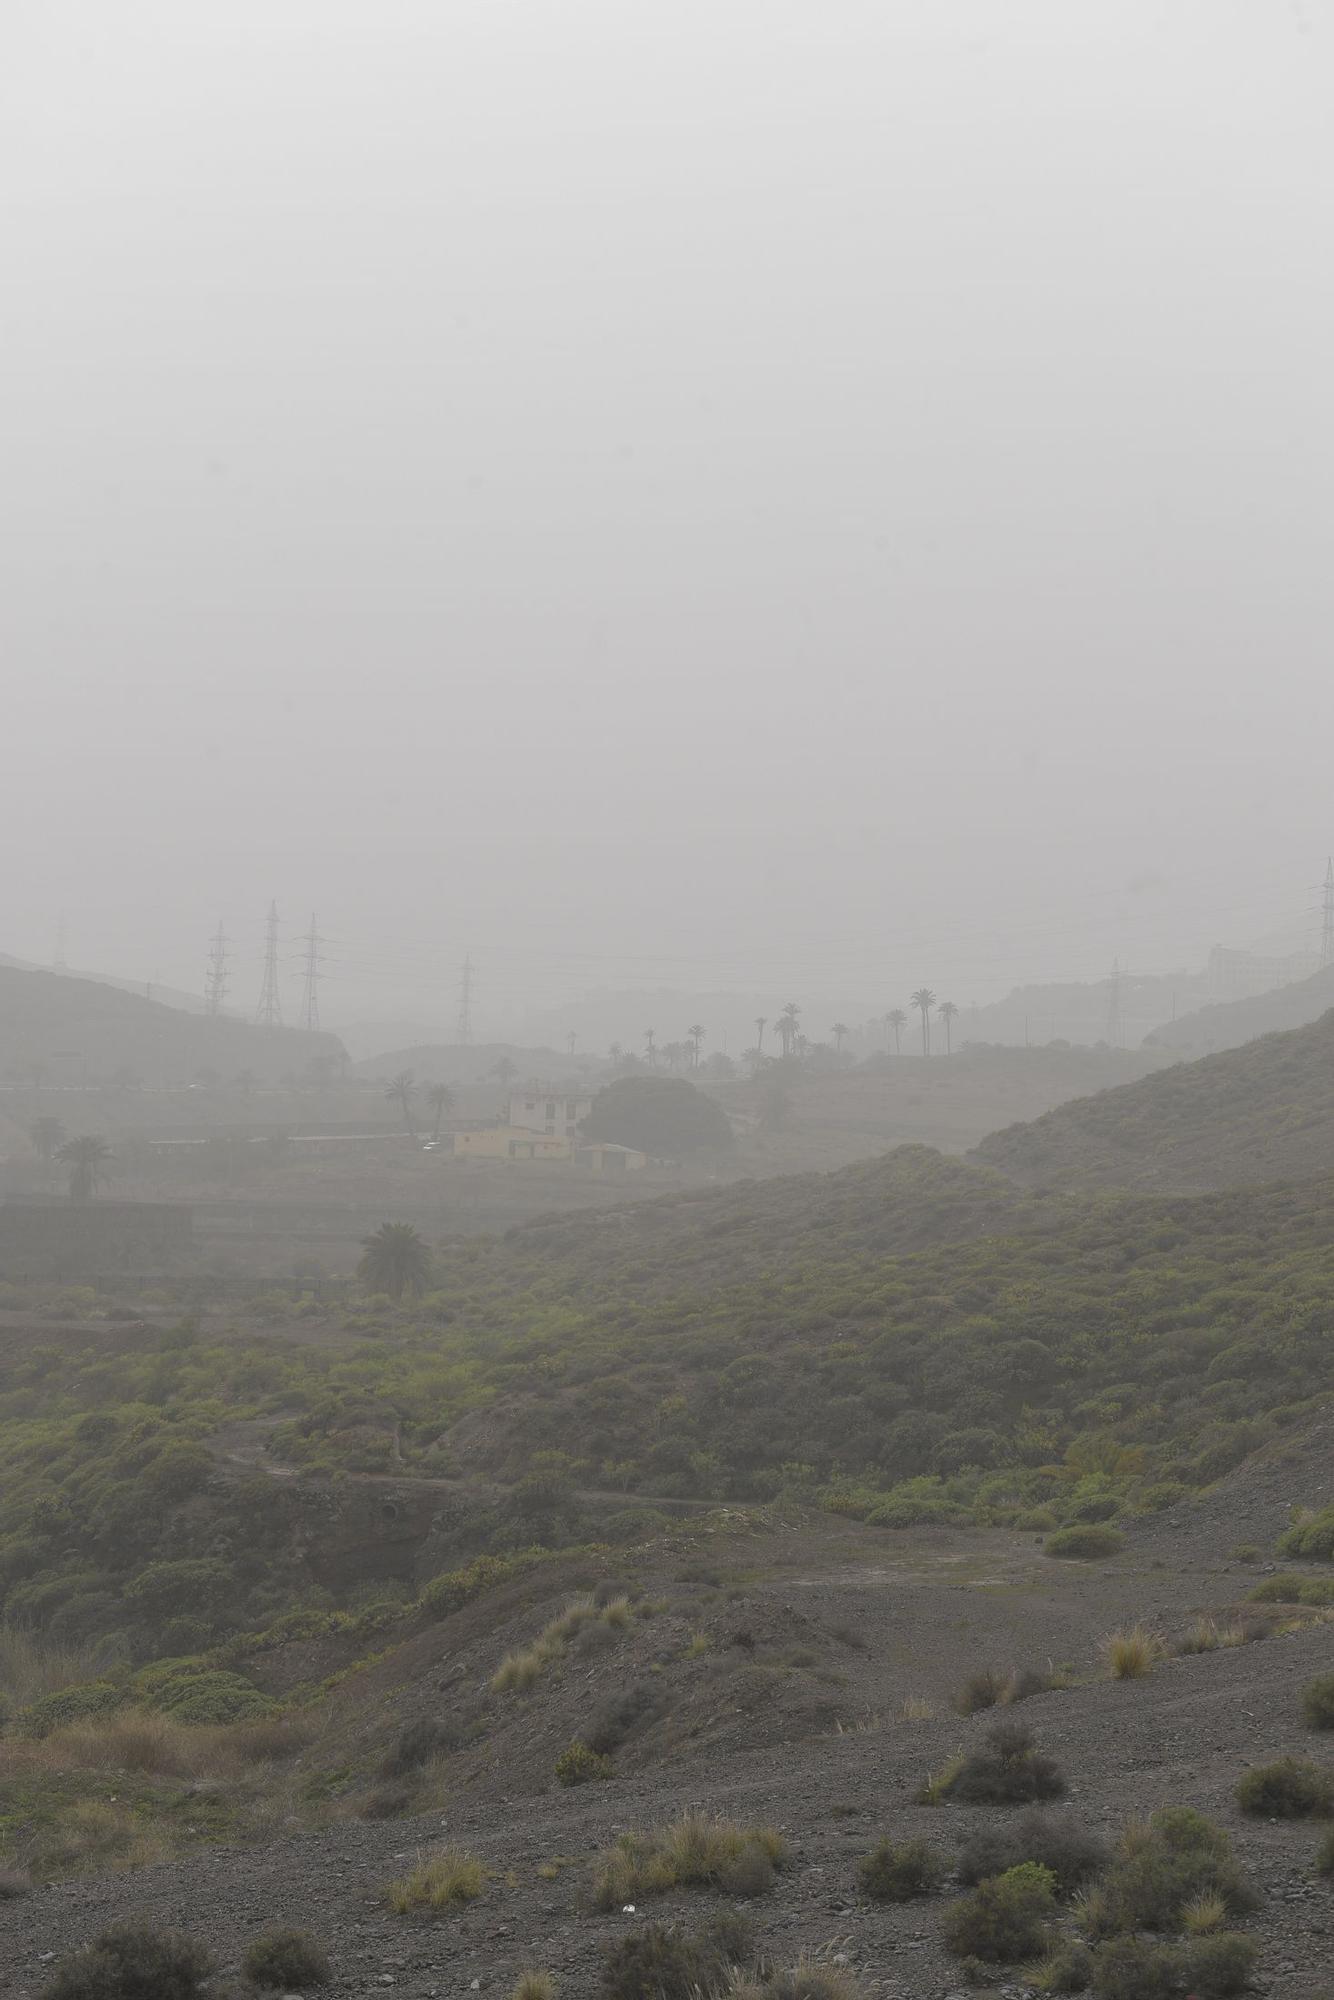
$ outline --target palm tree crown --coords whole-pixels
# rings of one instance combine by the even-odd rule
[[[99,1183],[105,1178],[104,1165],[112,1156],[111,1147],[99,1135],[81,1135],[68,1140],[59,1148],[56,1158],[70,1167],[69,1186],[70,1200],[85,1201],[92,1197]]]
[[[936,995],[930,987],[923,986],[913,992],[910,996],[911,1003],[920,1010],[922,1021],[923,1055],[929,1057],[930,1047],[929,1014],[936,1003]]]
[[[386,1222],[371,1236],[363,1240],[363,1254],[358,1267],[359,1276],[370,1289],[388,1293],[396,1299],[406,1291],[419,1292],[423,1289],[430,1270],[430,1252],[424,1240],[411,1224]]]
[[[945,1025],[947,1048],[947,1055],[952,1053],[951,1029],[953,1020],[957,1015],[958,1009],[953,1001],[946,1000],[939,1003],[938,1012]]]

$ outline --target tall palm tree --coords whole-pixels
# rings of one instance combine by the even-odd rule
[[[930,1053],[929,1017],[931,1008],[936,1004],[936,995],[930,988],[923,986],[910,995],[911,1004],[918,1008],[921,1014],[922,1022],[923,1054],[927,1058]]]
[[[412,1100],[414,1088],[414,1071],[404,1070],[387,1080],[384,1094],[386,1101],[396,1101],[399,1105],[404,1119],[405,1127],[410,1136],[417,1137],[412,1114]]]
[[[843,1039],[849,1034],[848,1025],[839,1021],[833,1024],[831,1031],[835,1039],[836,1053],[840,1053]]]
[[[59,1149],[55,1157],[70,1167],[69,1196],[72,1201],[81,1202],[91,1199],[101,1181],[105,1179],[104,1166],[112,1157],[111,1147],[98,1135],[83,1135],[69,1139]]]
[[[947,1056],[952,1053],[951,1025],[958,1012],[957,1006],[951,1001],[946,1000],[939,1004],[938,1012],[945,1025],[947,1048]]]
[[[42,1115],[29,1126],[29,1138],[35,1150],[43,1161],[49,1165],[68,1136],[65,1127],[60,1119],[51,1115]]]
[[[901,1045],[900,1040],[903,1027],[907,1024],[908,1017],[903,1009],[897,1007],[888,1011],[885,1017],[886,1025],[893,1033],[896,1056],[901,1052]]]
[[[371,1236],[363,1240],[363,1254],[358,1267],[358,1274],[369,1289],[400,1299],[405,1290],[417,1293],[423,1290],[430,1271],[430,1254],[427,1244],[411,1224],[386,1222]]]
[[[663,1046],[662,1053],[670,1068],[674,1073],[678,1071],[690,1053],[690,1044],[682,1041],[673,1041]]]
[[[797,1032],[797,1026],[801,1010],[797,1004],[789,1002],[785,1004],[778,1017],[776,1025],[782,1041],[784,1059],[790,1055]]]
[[[651,1068],[656,1068],[655,1030],[650,1027],[644,1031],[644,1038],[648,1062]]]
[[[686,1031],[688,1039],[693,1046],[692,1067],[699,1067],[702,1042],[707,1032],[703,1025],[697,1023],[691,1025]]]
[[[433,1143],[438,1141],[441,1121],[446,1111],[453,1111],[456,1101],[452,1090],[444,1083],[436,1083],[426,1092],[426,1101],[435,1113],[431,1136]]]
[[[756,1049],[759,1054],[763,1055],[763,1036],[767,1021],[767,1017],[756,1017],[755,1024],[757,1031]]]
[[[502,1054],[488,1072],[489,1076],[498,1080],[504,1090],[508,1090],[518,1072],[517,1064],[506,1054]]]
[[[624,1052],[622,1046],[619,1041],[613,1040],[608,1049],[608,1058],[614,1065],[622,1060]]]

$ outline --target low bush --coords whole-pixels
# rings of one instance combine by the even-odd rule
[[[997,1705],[1003,1697],[1008,1677],[988,1667],[976,1671],[968,1677],[954,1697],[953,1705],[959,1714],[970,1715]]]
[[[1095,1933],[1117,1930],[1171,1931],[1181,1927],[1185,1908],[1205,1895],[1220,1898],[1228,1913],[1241,1914],[1254,1907],[1255,1898],[1236,1865],[1226,1833],[1189,1807],[1168,1807],[1155,1812],[1146,1825],[1131,1826],[1122,1836],[1100,1888],[1093,1892],[1094,1911],[1086,1909],[1086,1928]]]
[[[944,1934],[946,1945],[956,1956],[977,1958],[989,1963],[1011,1963],[1041,1955],[1047,1939],[1046,1923],[1055,1913],[1054,1880],[1050,1871],[1035,1863],[1023,1863],[1000,1876],[985,1879],[967,1896],[958,1900],[945,1911]]]
[[[1307,1684],[1303,1691],[1301,1701],[1303,1719],[1310,1728],[1322,1730],[1334,1729],[1334,1673],[1318,1676]]]
[[[1253,1767],[1245,1773],[1236,1786],[1236,1798],[1241,1810],[1251,1815],[1275,1818],[1322,1817],[1334,1810],[1334,1786],[1329,1772],[1306,1760],[1285,1758],[1266,1765]]]
[[[1334,1507],[1329,1507],[1292,1526],[1279,1538],[1275,1550],[1280,1556],[1329,1561],[1334,1558]]]
[[[598,1990],[605,2000],[641,2000],[650,1995],[656,2000],[696,2000],[700,1993],[716,1993],[732,1973],[750,1963],[754,1956],[753,1936],[746,1920],[729,1916],[689,1933],[654,1924],[615,1941],[605,1950]]]
[[[980,1827],[968,1836],[960,1853],[957,1872],[962,1883],[973,1886],[988,1877],[999,1875],[1024,1862],[1037,1862],[1052,1873],[1058,1894],[1067,1895],[1107,1866],[1109,1853],[1104,1841],[1073,1822],[1029,1811],[1015,1824]]]
[[[1117,1681],[1148,1677],[1163,1651],[1161,1640],[1142,1623],[1112,1634],[1102,1644],[1110,1677]]]
[[[404,1776],[457,1749],[461,1740],[461,1732],[458,1727],[435,1717],[421,1717],[404,1725],[380,1762],[380,1775],[387,1778]]]
[[[1032,1731],[1016,1718],[1006,1718],[991,1725],[981,1748],[958,1760],[925,1787],[919,1796],[922,1803],[938,1803],[947,1798],[970,1803],[1031,1803],[1063,1796],[1067,1784],[1055,1761],[1036,1748]]]
[[[1106,1558],[1122,1553],[1127,1543],[1121,1531],[1102,1525],[1086,1524],[1068,1526],[1047,1537],[1044,1546],[1044,1553],[1057,1559],[1094,1560]]]
[[[549,1553],[546,1549],[531,1548],[502,1555],[481,1555],[459,1569],[437,1575],[425,1585],[418,1600],[418,1608],[429,1617],[442,1618],[463,1607],[475,1597],[520,1575],[548,1558]]]
[[[1226,1933],[1213,1936],[1196,1938],[1187,1943],[1182,1954],[1184,1977],[1188,1993],[1196,2000],[1224,2000],[1243,1991],[1249,1985],[1258,1957],[1258,1948],[1253,1940],[1239,1933]]]
[[[1330,1831],[1324,1838],[1317,1852],[1315,1864],[1316,1872],[1326,1878],[1334,1876],[1334,1830]]]
[[[902,1902],[936,1893],[948,1873],[944,1860],[926,1840],[916,1839],[895,1845],[885,1838],[859,1863],[858,1878],[862,1891],[873,1900],[885,1902]]]
[[[611,1755],[637,1730],[647,1726],[662,1710],[662,1695],[646,1683],[634,1683],[606,1701],[595,1713],[583,1737],[589,1748],[603,1755]]]
[[[261,1988],[298,1991],[331,1983],[333,1968],[326,1952],[309,1932],[296,1929],[276,1929],[254,1940],[242,1955],[241,1968],[244,1975],[253,1985]]]
[[[1077,1940],[1065,1940],[1054,1947],[1034,1970],[1033,1983],[1039,1992],[1067,1995],[1083,1993],[1090,1987],[1093,1974],[1093,1953],[1087,1945]]]
[[[26,1711],[21,1721],[25,1735],[40,1739],[71,1723],[108,1715],[129,1705],[132,1699],[125,1686],[106,1681],[97,1681],[64,1688],[39,1698]]]
[[[770,1971],[763,1979],[746,1978],[727,1987],[724,2000],[864,2000],[864,1990],[849,1971],[826,1961],[803,1959],[794,1966]]]
[[[687,1813],[680,1821],[646,1834],[627,1833],[595,1860],[589,1898],[597,1909],[614,1909],[681,1886],[727,1887],[739,1879],[754,1882],[762,1874],[765,1889],[772,1883],[773,1873],[786,1860],[786,1844],[773,1829],[740,1827],[726,1820]],[[735,1889],[731,1893],[758,1893],[755,1888]]]
[[[385,1893],[390,1907],[397,1914],[438,1912],[461,1906],[480,1897],[485,1889],[486,1871],[481,1862],[465,1850],[449,1847],[424,1855],[412,1871],[387,1885]]]
[[[611,1758],[595,1751],[586,1744],[577,1740],[570,1743],[555,1761],[554,1774],[561,1786],[571,1787],[588,1782],[610,1779],[615,1773]]]
[[[71,1955],[41,1990],[40,2000],[194,2000],[212,1965],[205,1949],[184,1934],[163,1930],[149,1924],[124,1921],[112,1924],[87,1946]]]
[[[1178,1947],[1154,1943],[1148,1939],[1132,1935],[1114,1938],[1098,1948],[1093,1957],[1092,1988],[1096,2000],[1179,2000],[1182,1992],[1182,1956]]]

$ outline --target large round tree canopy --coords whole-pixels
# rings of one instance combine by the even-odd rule
[[[600,1091],[581,1130],[586,1140],[620,1144],[659,1158],[677,1158],[688,1154],[729,1149],[734,1141],[730,1124],[720,1105],[686,1080],[643,1076],[618,1079]]]

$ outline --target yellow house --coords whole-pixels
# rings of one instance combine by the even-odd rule
[[[573,1141],[567,1138],[514,1127],[494,1127],[471,1131],[458,1131],[453,1135],[454,1158],[528,1162],[541,1161],[568,1162],[573,1156]]]

